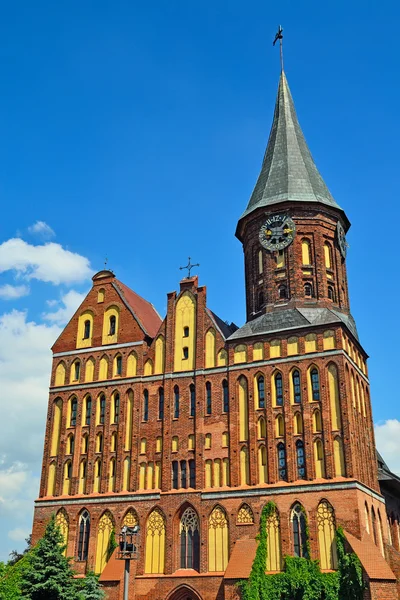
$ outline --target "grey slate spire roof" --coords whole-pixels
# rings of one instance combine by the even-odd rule
[[[333,198],[322,178],[314,162],[298,121],[293,101],[284,71],[282,71],[280,78],[272,126],[260,173],[246,210],[242,217],[261,207],[273,205],[285,201],[318,202],[342,210]]]

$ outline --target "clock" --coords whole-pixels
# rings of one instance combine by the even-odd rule
[[[341,223],[338,221],[336,230],[337,234],[337,238],[340,251],[344,259],[346,257],[348,245],[348,244],[346,240],[345,233],[344,229]]]
[[[259,237],[260,242],[263,247],[272,252],[281,250],[290,245],[294,238],[296,229],[294,221],[287,215],[283,214],[276,214],[270,216],[260,228]]]

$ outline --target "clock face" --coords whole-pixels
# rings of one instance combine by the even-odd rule
[[[260,242],[263,247],[272,252],[281,250],[288,246],[293,241],[296,229],[294,222],[290,217],[284,214],[276,214],[270,216],[260,228],[259,237]]]
[[[344,229],[341,223],[338,220],[337,227],[337,237],[340,251],[344,259],[346,257],[348,245],[346,240],[345,233]]]

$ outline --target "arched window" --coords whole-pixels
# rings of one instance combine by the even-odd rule
[[[246,345],[242,344],[238,345],[234,348],[234,363],[240,363],[247,362],[247,349]]]
[[[128,456],[124,458],[123,467],[123,475],[122,490],[127,492],[130,488],[130,479],[131,465],[131,461],[129,457]]]
[[[100,490],[100,486],[102,473],[102,463],[100,459],[97,459],[95,463],[95,469],[94,467],[95,474],[93,488],[93,492],[97,494]]]
[[[82,454],[87,454],[88,450],[88,444],[89,438],[88,434],[85,434],[82,436],[82,440],[81,449]]]
[[[183,350],[182,360],[188,360],[189,356],[189,349],[186,345],[185,347],[184,345]]]
[[[325,470],[324,451],[321,439],[314,440],[314,452],[315,472],[316,478],[325,478]]]
[[[367,503],[365,502],[364,510],[365,512],[365,525],[367,533],[370,534],[370,524],[369,511]]]
[[[179,440],[178,436],[173,436],[171,442],[171,451],[173,452],[177,452],[179,448]]]
[[[285,285],[280,285],[278,288],[278,298],[281,299],[287,299],[287,289]]]
[[[119,420],[120,408],[120,397],[119,393],[115,393],[114,395],[112,409],[112,422],[116,424],[118,424]]]
[[[263,251],[261,250],[259,250],[258,255],[258,273],[261,275],[263,272]]]
[[[54,401],[53,406],[53,425],[51,443],[51,447],[50,456],[58,456],[61,428],[62,406],[62,400],[59,398]]]
[[[54,386],[60,386],[65,385],[65,380],[66,370],[64,362],[60,362],[56,369]]]
[[[283,437],[284,435],[284,420],[282,415],[280,414],[278,414],[275,419],[276,437]]]
[[[307,282],[304,286],[304,296],[307,297],[313,297],[313,288],[311,283]]]
[[[99,370],[99,379],[102,380],[106,380],[108,377],[108,364],[109,366],[108,358],[107,356],[103,356],[100,361]]]
[[[314,411],[313,416],[313,432],[321,432],[322,430],[322,426],[321,413],[318,409]]]
[[[383,538],[382,520],[381,518],[380,511],[379,509],[377,510],[378,518],[377,522],[378,526],[378,540],[379,544],[378,547],[379,547],[382,554],[384,555]]]
[[[190,461],[189,459],[189,487],[191,488],[195,488],[196,486],[195,466],[195,460],[191,459]]]
[[[268,475],[267,454],[266,447],[263,445],[258,448],[258,467],[259,483],[262,484],[268,483]]]
[[[302,264],[307,266],[311,264],[311,245],[309,240],[305,239],[303,239],[301,243],[302,245]]]
[[[77,418],[77,399],[73,397],[70,401],[70,424],[71,428],[76,426]]]
[[[281,570],[282,564],[281,542],[279,516],[276,509],[269,516],[266,523],[267,535],[267,555],[266,570],[276,572]]]
[[[281,356],[281,340],[277,339],[275,339],[270,341],[270,358],[276,358]]]
[[[311,385],[312,397],[312,401],[319,401],[320,399],[320,383],[318,369],[314,368],[310,371]]]
[[[180,401],[179,388],[180,387],[176,386],[174,388],[174,418],[177,419],[179,418],[180,410]]]
[[[333,349],[336,347],[335,332],[331,330],[328,330],[324,332],[323,337],[323,349],[326,350]]]
[[[300,412],[296,412],[294,416],[294,434],[297,435],[301,435],[303,432],[303,425],[302,416]]]
[[[56,463],[52,462],[49,467],[47,485],[47,496],[54,496],[55,492],[56,476]]]
[[[315,333],[310,333],[305,336],[305,352],[316,352],[317,350],[317,337]]]
[[[104,424],[105,420],[106,402],[106,400],[104,394],[101,394],[98,400],[97,407],[97,415],[96,424]]]
[[[116,317],[115,315],[111,315],[109,318],[109,331],[108,335],[110,336],[114,336],[116,332]]]
[[[160,335],[157,337],[155,345],[155,357],[154,374],[160,374],[164,372],[165,360],[165,342],[164,337]]]
[[[185,460],[182,460],[180,463],[181,475],[181,488],[185,489],[187,486],[187,465]]]
[[[301,384],[300,373],[296,368],[292,373],[293,396],[293,401],[296,405],[301,403]]]
[[[253,512],[251,508],[248,504],[244,503],[240,508],[237,515],[237,524],[245,525],[254,523],[254,516]]]
[[[191,384],[190,387],[190,416],[193,417],[195,416],[196,410],[196,395],[195,388],[194,384]]]
[[[334,287],[332,285],[328,285],[328,298],[334,302],[335,302],[335,294]]]
[[[212,461],[210,460],[206,460],[205,463],[205,487],[208,488],[212,487]]]
[[[332,267],[332,250],[330,244],[326,243],[324,245],[324,252],[325,266],[327,269],[331,269]]]
[[[62,490],[63,495],[69,495],[71,491],[71,487],[72,467],[72,463],[69,459],[64,465],[64,473],[63,488],[63,492]]]
[[[266,423],[264,418],[262,417],[260,417],[259,421],[258,419],[257,427],[258,439],[264,439],[266,436]]]
[[[145,438],[141,438],[140,443],[140,454],[146,454],[147,448],[147,439]]]
[[[216,334],[215,330],[211,328],[207,331],[205,339],[205,368],[211,368],[215,366],[216,341]]]
[[[309,558],[306,520],[304,512],[300,504],[296,504],[292,510],[291,516],[293,533],[293,537],[294,555],[298,557]]]
[[[67,450],[66,454],[72,455],[74,453],[74,449],[75,441],[74,434],[73,436],[72,434],[68,436],[67,445]]]
[[[147,389],[146,388],[143,392],[143,408],[142,419],[144,422],[148,422],[149,410],[149,394]]]
[[[105,294],[105,290],[103,288],[98,291],[97,300],[98,303],[102,303],[104,302]]]
[[[145,573],[158,574],[164,573],[165,565],[165,536],[166,532],[165,519],[160,509],[155,508],[149,516],[146,526],[146,539],[145,562]]]
[[[345,477],[345,465],[343,447],[343,442],[340,437],[336,437],[333,442],[334,450],[334,456],[335,474],[337,478],[341,476]]]
[[[90,535],[90,516],[87,510],[84,510],[81,514],[79,520],[78,548],[77,555],[78,561],[86,561],[88,557],[88,551]]]
[[[277,372],[274,377],[275,393],[276,406],[282,406],[283,404],[283,388],[282,377],[281,373]]]
[[[199,521],[196,512],[191,508],[187,508],[182,515],[180,522],[180,545],[181,553],[180,568],[185,569],[193,569],[199,571],[199,556],[200,552],[199,533]]]
[[[228,383],[225,379],[222,383],[223,393],[223,412],[228,414],[229,410],[229,392]]]
[[[248,448],[244,446],[240,451],[240,485],[250,485],[250,480],[249,459],[249,455]]]
[[[86,494],[86,490],[87,470],[87,462],[85,459],[81,461],[79,469],[79,480],[78,493],[81,494]]]
[[[130,450],[132,445],[132,435],[133,403],[133,394],[132,390],[128,390],[126,397],[126,403],[125,426],[125,441],[124,450]]]
[[[111,442],[110,446],[111,452],[116,452],[117,448],[117,433],[116,431],[111,434]]]
[[[91,422],[91,418],[92,402],[91,396],[87,396],[85,400],[85,419],[84,424],[88,426],[89,426]]]
[[[179,469],[179,465],[178,461],[172,461],[172,489],[178,489]]]
[[[282,480],[286,480],[287,478],[287,471],[286,456],[285,445],[281,442],[280,442],[277,447],[278,461],[278,471],[279,479]]]
[[[96,437],[96,452],[100,453],[103,449],[103,436],[101,432],[99,432]]]
[[[76,360],[73,364],[73,381],[79,381],[80,377],[80,374],[81,364],[79,360]]]
[[[304,445],[302,441],[298,440],[296,443],[296,455],[297,469],[298,479],[305,479],[306,477],[305,459],[304,450]]]
[[[290,337],[287,341],[287,354],[290,355],[295,355],[299,353],[299,347],[298,338],[296,337]]]
[[[114,376],[122,376],[122,357],[121,355],[117,355],[114,360]]]
[[[279,250],[276,254],[276,267],[277,269],[286,267],[285,266],[285,251],[283,250]]]
[[[89,339],[90,337],[90,320],[85,320],[84,323],[84,332],[83,339]]]
[[[136,376],[137,372],[137,357],[136,355],[133,351],[128,357],[127,359],[126,374],[127,377],[132,377]]]
[[[247,379],[243,376],[241,376],[238,381],[239,408],[239,441],[247,441],[249,434],[248,404],[248,390]]]
[[[210,382],[206,382],[206,413],[207,415],[211,415],[212,411],[212,401],[211,384]]]
[[[56,525],[58,526],[63,537],[63,541],[64,547],[63,552],[64,556],[66,555],[67,545],[68,545],[69,523],[68,516],[65,509],[61,508],[58,512],[56,516]]]
[[[265,386],[264,377],[261,375],[257,377],[257,386],[258,404],[258,408],[260,409],[264,409],[265,407]]]
[[[337,552],[335,535],[336,527],[334,512],[333,508],[328,501],[324,500],[320,502],[317,511],[317,517],[318,537],[320,556],[320,568],[323,570],[333,570],[337,568]]]
[[[216,506],[210,515],[208,527],[208,572],[220,572],[225,571],[228,563],[229,551],[229,540],[228,523],[225,511],[221,507]]]
[[[205,449],[211,449],[212,438],[211,433],[207,433],[205,436]]]
[[[158,417],[161,421],[164,417],[164,391],[162,387],[160,387],[159,390],[159,398]]]

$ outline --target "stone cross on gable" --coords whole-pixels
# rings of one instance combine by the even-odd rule
[[[200,265],[199,263],[193,264],[191,262],[191,257],[188,257],[188,264],[185,266],[179,267],[180,270],[187,269],[188,271],[188,272],[187,278],[190,278],[191,274],[191,269],[195,267],[199,267]]]

